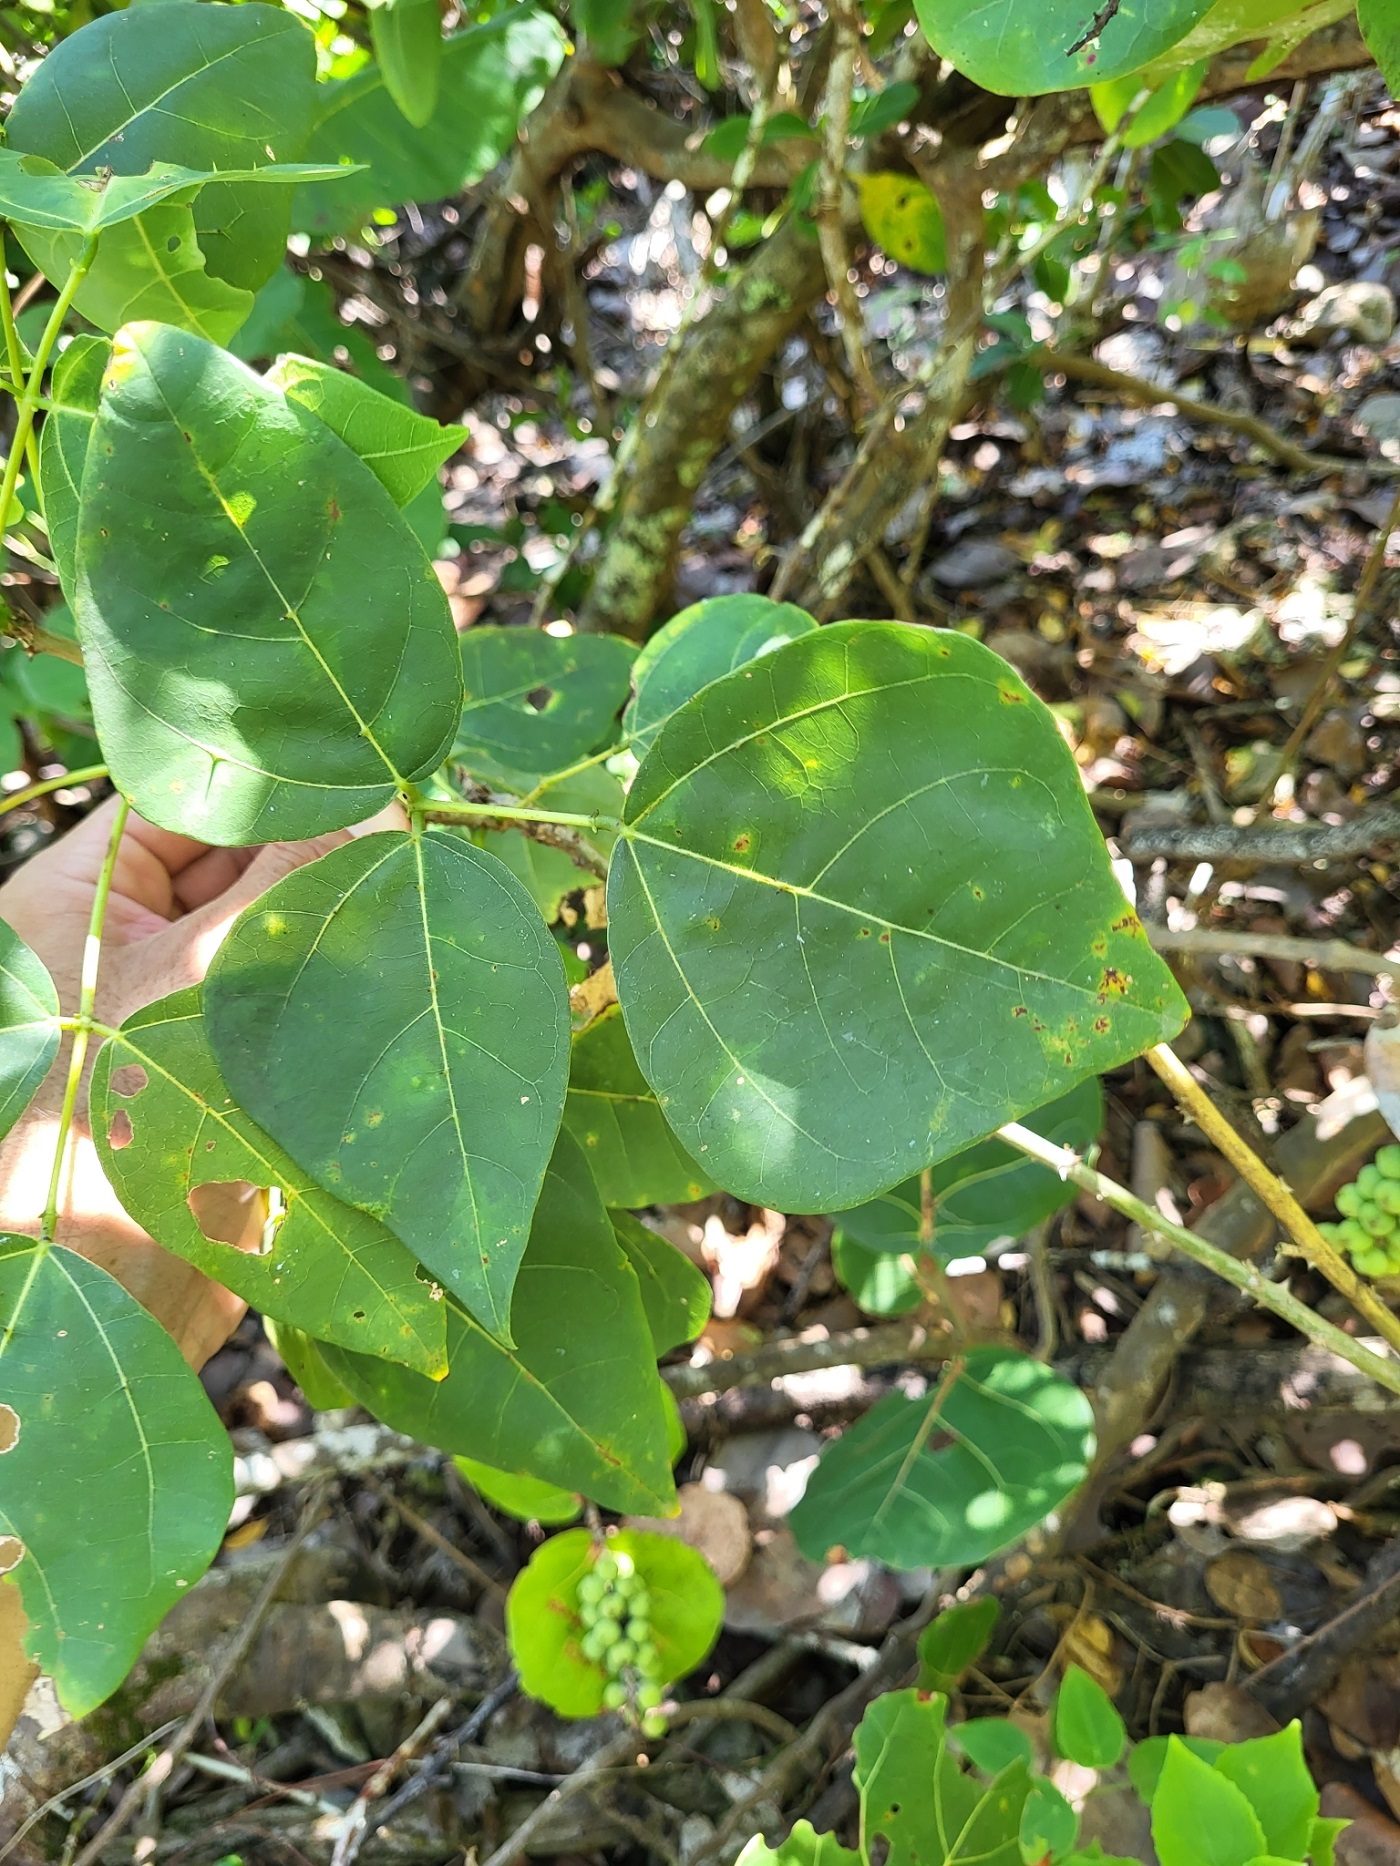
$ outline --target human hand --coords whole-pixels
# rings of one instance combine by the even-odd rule
[[[283,875],[346,841],[352,832],[340,831],[303,843],[268,845],[259,850],[217,848],[155,827],[133,814],[128,820],[116,862],[104,929],[95,1011],[98,1022],[114,1025],[158,998],[202,980],[223,937],[238,914]],[[56,1240],[111,1272],[169,1330],[194,1368],[200,1367],[231,1333],[246,1307],[241,1300],[156,1244],[123,1211],[102,1171],[87,1123],[84,1103],[69,1145]],[[65,1014],[77,1008],[80,970],[95,890],[108,848],[117,805],[114,797],[32,859],[0,888],[0,915],[36,953],[53,976]],[[0,1154],[0,1230],[36,1236],[46,1200],[68,1063],[68,1044]],[[398,826],[398,814],[365,825],[365,829]]]

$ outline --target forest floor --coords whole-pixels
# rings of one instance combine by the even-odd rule
[[[1400,1866],[1400,1616],[1355,1612],[1394,1583],[1400,1522],[1400,1407],[1357,1394],[1267,1318],[1165,1265],[1108,1209],[1084,1195],[1009,1255],[959,1265],[951,1285],[966,1316],[1078,1371],[1111,1410],[1116,1459],[1061,1524],[976,1574],[892,1574],[866,1562],[808,1563],[783,1523],[828,1428],[859,1414],[900,1375],[897,1364],[765,1375],[705,1397],[703,1365],[738,1367],[765,1345],[881,1327],[834,1279],[829,1221],[752,1209],[724,1196],[651,1216],[713,1278],[716,1317],[674,1378],[685,1399],[684,1526],[727,1581],[726,1630],[683,1694],[714,1709],[681,1725],[645,1767],[617,1758],[618,1720],[566,1724],[512,1690],[502,1635],[504,1592],[542,1533],[489,1512],[446,1459],[349,1415],[312,1414],[251,1316],[204,1374],[239,1454],[240,1502],[220,1566],[163,1628],[119,1705],[45,1745],[43,1791],[68,1791],[30,1839],[75,1857],[144,1755],[222,1667],[221,1709],[165,1790],[160,1822],[106,1855],[148,1863],[487,1861],[550,1790],[569,1790],[531,1832],[532,1853],[706,1866],[797,1814],[851,1837],[850,1733],[868,1697],[908,1673],[910,1626],[957,1592],[993,1591],[1005,1606],[991,1650],[963,1693],[969,1715],[1012,1711],[1036,1732],[1061,1664],[1072,1657],[1115,1694],[1133,1733],[1256,1734],[1299,1715],[1326,1812],[1354,1817],[1337,1857],[1356,1866]],[[1113,331],[1092,352],[1105,368],[1219,404],[1334,464],[1305,473],[1209,417],[1109,385],[1050,378],[1045,400],[1022,410],[992,392],[955,427],[910,603],[919,620],[976,631],[1054,707],[1106,836],[1196,1012],[1180,1047],[1224,1110],[1277,1159],[1317,1213],[1386,1135],[1362,1043],[1387,1025],[1400,890],[1395,792],[1400,761],[1400,571],[1385,559],[1400,485],[1400,114],[1375,94],[1330,148],[1315,191],[1306,271],[1246,328],[1171,327],[1169,257],[1123,267]],[[524,386],[477,399],[447,493],[455,554],[440,566],[460,626],[521,620],[607,465],[604,441]],[[793,357],[703,486],[679,571],[677,602],[755,586],[847,457],[817,332]],[[586,282],[602,406],[633,396],[679,316],[689,259],[677,203],[665,192],[612,176],[616,232],[600,242]],[[1246,1249],[1259,1224],[1219,1158],[1141,1064],[1107,1079],[1103,1169],[1167,1213]],[[897,367],[917,364],[927,283],[892,268],[864,273],[866,316]],[[1107,1851],[1152,1859],[1128,1802],[1105,1801],[1098,1833]],[[1292,1287],[1346,1326],[1347,1308],[1301,1268]],[[846,614],[889,613],[875,586],[852,591]],[[61,817],[18,825],[21,848]]]

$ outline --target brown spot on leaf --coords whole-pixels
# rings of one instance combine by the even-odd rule
[[[1102,972],[1098,989],[1101,999],[1107,996],[1122,996],[1126,994],[1130,983],[1129,977],[1116,967],[1106,966]]]
[[[734,840],[732,846],[734,852],[740,854],[747,853],[751,847],[752,839],[749,832],[741,832]]]
[[[889,945],[891,942],[891,934],[889,930],[884,930],[879,936],[880,942]]]
[[[1021,1005],[1013,1007],[1013,1017],[1018,1018],[1023,1018],[1028,1016],[1028,1007]]]
[[[12,1450],[20,1437],[20,1416],[9,1404],[0,1402],[0,1455]]]
[[[1101,1016],[1094,1020],[1093,1027],[1094,1031],[1100,1035],[1104,1035],[1108,1033],[1110,1029],[1110,1020],[1105,1017]]]
[[[1141,922],[1135,914],[1129,911],[1111,925],[1110,931],[1117,933],[1127,933],[1137,936],[1144,936]]]

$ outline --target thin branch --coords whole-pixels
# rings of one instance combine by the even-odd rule
[[[1348,972],[1379,977],[1400,975],[1400,953],[1380,954],[1328,936],[1312,938],[1261,933],[1248,929],[1229,931],[1196,928],[1179,930],[1148,923],[1144,929],[1153,948],[1159,952],[1209,956],[1243,956],[1300,963],[1322,971]]]
[[[1189,419],[1234,432],[1262,447],[1295,472],[1311,475],[1355,469],[1360,464],[1375,474],[1395,474],[1400,468],[1388,462],[1362,461],[1312,453],[1294,443],[1258,417],[1191,396],[1172,387],[1110,368],[1094,360],[1049,347],[1031,351],[1023,360],[1045,374],[1061,374],[1070,379],[1109,390],[1124,399],[1146,405],[1168,403]]]
[[[865,345],[863,315],[850,278],[850,257],[845,236],[844,194],[846,186],[845,174],[855,68],[860,50],[862,22],[852,0],[830,0],[829,12],[833,23],[833,46],[822,112],[823,134],[819,197],[816,216],[818,236],[829,285],[836,305],[838,325],[857,397],[873,410],[882,397]]]
[[[1146,1061],[1170,1090],[1187,1115],[1229,1162],[1273,1214],[1305,1260],[1351,1303],[1391,1347],[1400,1352],[1400,1321],[1370,1284],[1360,1279],[1348,1261],[1323,1236],[1289,1187],[1266,1166],[1218,1109],[1168,1044],[1159,1044],[1146,1052]]]
[[[1316,1343],[1326,1347],[1390,1392],[1400,1393],[1400,1359],[1372,1352],[1316,1313],[1285,1288],[1268,1280],[1255,1266],[1240,1261],[1193,1232],[1164,1218],[1162,1214],[1081,1160],[1072,1150],[1045,1140],[1015,1122],[998,1129],[998,1138],[1099,1198],[1200,1265],[1207,1268]]]
[[[116,1808],[74,1862],[72,1866],[96,1866],[107,1847],[124,1831],[144,1801],[150,1814],[160,1794],[211,1715],[225,1685],[247,1655],[263,1621],[291,1565],[321,1514],[319,1497],[311,1502],[297,1529],[196,1703],[170,1743],[157,1755],[147,1770],[126,1788]]]

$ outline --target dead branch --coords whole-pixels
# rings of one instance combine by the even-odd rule
[[[1124,838],[1125,853],[1136,863],[1157,858],[1307,864],[1357,859],[1372,856],[1400,840],[1400,803],[1387,798],[1364,806],[1351,820],[1337,824],[1265,822],[1241,825],[1231,823],[1173,826],[1129,825]]]

